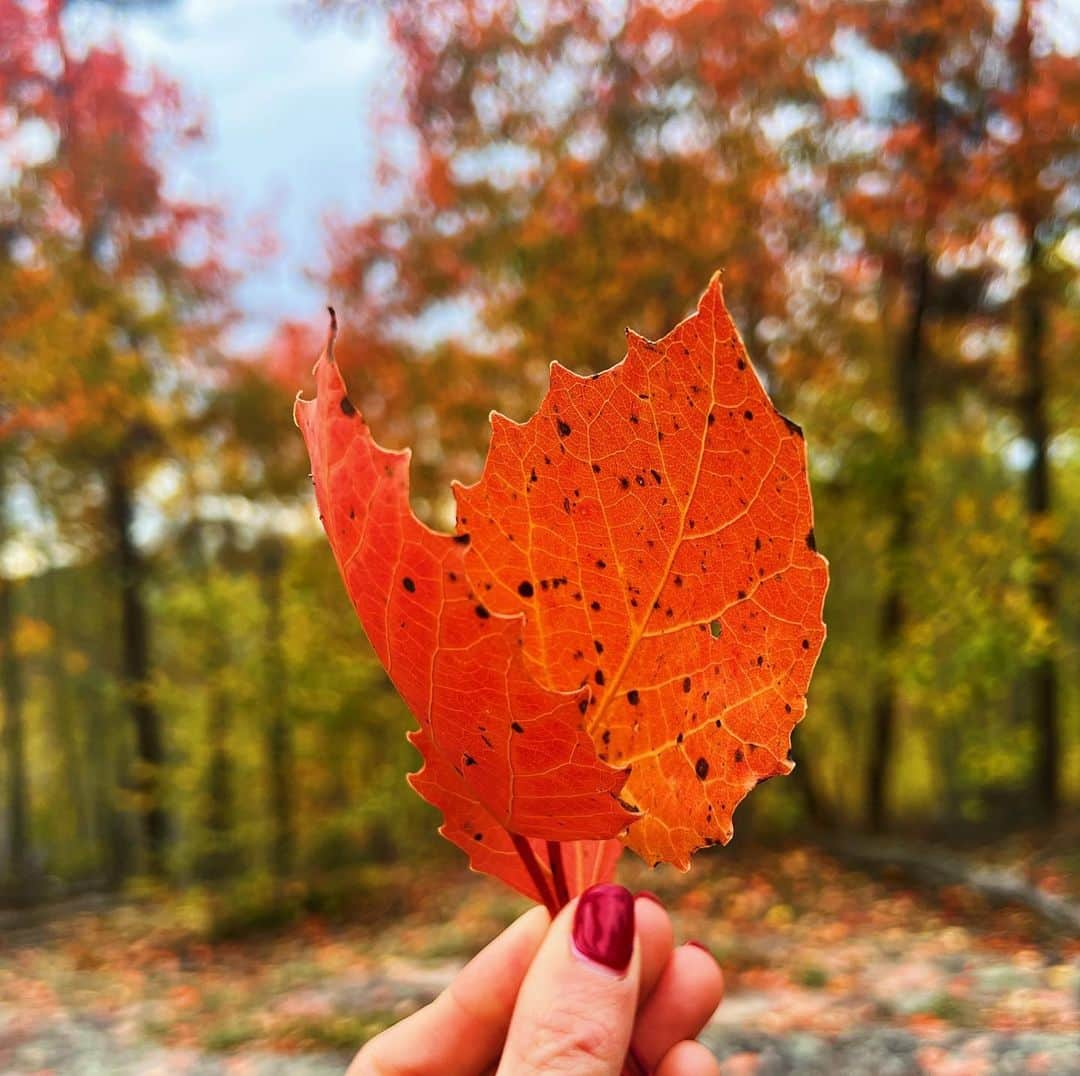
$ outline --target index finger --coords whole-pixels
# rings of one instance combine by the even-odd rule
[[[372,1039],[357,1055],[345,1076],[418,1076],[437,1072],[449,1076],[473,1076],[498,1060],[521,984],[549,926],[549,914],[540,906],[527,912],[469,962],[444,992],[429,1005]]]

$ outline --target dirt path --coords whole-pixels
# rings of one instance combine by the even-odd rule
[[[712,947],[725,969],[729,993],[703,1038],[723,1061],[724,1075],[977,1076],[1018,1073],[1080,1074],[1080,943],[1046,930],[1021,912],[987,909],[960,895],[935,897],[879,884],[806,852],[692,874],[627,876],[629,885],[657,890],[673,910],[678,934]],[[178,928],[176,910],[133,907],[86,913],[20,937],[0,938],[0,1072],[12,1076],[228,1074],[311,1076],[341,1074],[358,1043],[435,996],[465,959],[515,916],[520,906],[491,886],[473,882],[436,892],[436,901],[386,928],[328,927],[313,921],[263,941],[212,944]]]

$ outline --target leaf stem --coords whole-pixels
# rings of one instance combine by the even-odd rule
[[[553,896],[544,872],[527,839],[517,834],[510,833],[511,840],[518,855],[537,889],[543,903],[553,918],[557,915],[560,907]]]
[[[570,897],[560,841],[547,841],[547,850],[556,897],[560,908],[569,903]]]

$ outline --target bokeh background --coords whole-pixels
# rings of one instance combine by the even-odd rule
[[[472,880],[403,776],[419,762],[403,736],[412,723],[355,623],[319,525],[291,401],[310,381],[331,301],[344,325],[339,356],[354,398],[384,444],[413,446],[414,507],[436,527],[453,520],[449,481],[479,475],[492,407],[523,420],[544,393],[550,359],[587,373],[622,358],[624,325],[655,339],[690,311],[715,268],[763,382],[807,432],[820,548],[832,562],[828,639],[795,744],[796,774],[762,788],[738,811],[734,843],[701,856],[687,878],[627,865],[627,879],[660,891],[727,964],[731,995],[709,1035],[730,1071],[1077,1071],[1080,909],[1080,5],[1074,0],[617,0],[600,3],[468,0],[0,0],[0,1070],[29,1071],[332,1071],[364,1037],[418,1003],[521,906],[490,883]]]

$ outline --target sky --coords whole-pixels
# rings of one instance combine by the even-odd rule
[[[73,6],[66,25],[71,38],[87,42],[119,37],[137,68],[153,66],[180,82],[187,102],[205,119],[206,145],[166,161],[166,170],[173,192],[225,205],[231,246],[240,253],[242,274],[235,298],[242,318],[232,342],[240,348],[257,348],[282,318],[321,319],[325,296],[311,274],[322,266],[329,214],[352,220],[375,205],[377,145],[371,118],[375,100],[386,88],[388,46],[377,23],[302,16],[295,0],[176,0],[118,12],[94,3]],[[268,256],[246,256],[268,224],[276,238],[276,251]]]

